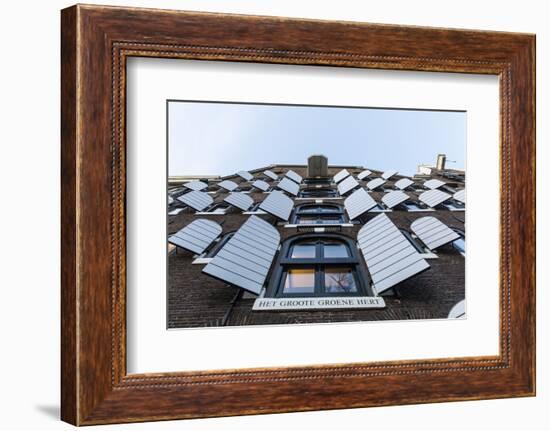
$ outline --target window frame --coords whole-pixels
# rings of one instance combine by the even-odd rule
[[[222,201],[223,202],[217,202],[213,203],[210,207],[205,210],[204,210],[200,213],[209,214],[213,214],[224,215],[228,213],[228,211],[230,211],[232,207],[231,205],[227,203]],[[223,208],[223,212],[220,212],[216,210]]]
[[[368,210],[368,212],[376,213],[393,212],[393,208],[388,208],[382,205],[381,203],[377,202],[376,206]]]
[[[303,181],[305,185],[310,185],[312,186],[321,185],[324,187],[331,187],[332,182],[332,178],[328,177],[305,177]]]
[[[313,233],[294,235],[284,242],[278,255],[266,291],[266,297],[283,298],[310,297],[335,297],[344,296],[348,297],[375,296],[371,286],[371,281],[359,256],[355,242],[350,238],[344,235],[328,233],[323,234]],[[343,268],[350,269],[356,286],[356,292],[325,292],[325,268]],[[284,285],[288,274],[291,269],[310,269],[314,269],[315,284],[313,292],[305,293],[284,293]],[[325,258],[322,254],[323,241],[340,243],[346,246],[349,256],[345,258]],[[308,242],[308,240],[315,243],[316,251],[314,258],[291,258],[290,254],[295,245],[302,242]]]
[[[449,211],[465,211],[467,206],[463,203],[455,199],[453,199],[443,203],[441,204]]]
[[[236,232],[236,230],[235,230],[222,234],[221,238],[216,242],[205,252],[204,256],[201,257],[205,258],[214,258],[217,254],[227,243],[233,236]]]
[[[298,196],[299,198],[308,199],[308,198],[313,199],[322,199],[339,198],[340,196],[337,190],[327,185],[322,187],[306,187],[300,190]],[[304,193],[314,193],[317,192],[326,192],[323,196],[312,195],[304,196]]]
[[[295,206],[290,219],[290,223],[299,226],[313,226],[320,227],[328,225],[339,225],[349,223],[344,209],[341,205],[334,203],[306,203]],[[338,216],[340,221],[332,223],[317,223],[313,222],[309,223],[300,223],[300,219],[303,217],[314,217],[321,221],[323,216],[333,217]],[[305,212],[304,209],[308,207],[333,207],[335,211],[325,212],[320,211],[314,212]]]
[[[261,209],[260,210],[260,205],[261,205],[263,201],[258,201],[260,202],[256,202],[247,210],[242,212],[242,214],[246,215],[261,214],[266,214],[268,213]]]
[[[427,249],[423,244],[417,237],[413,237],[413,235],[408,229],[402,228],[398,228],[401,232],[413,247],[421,254],[433,253],[433,252]]]
[[[404,207],[406,212],[430,212],[435,210],[427,206],[419,201],[415,201],[409,200],[397,205]],[[409,207],[413,205],[417,208],[415,208],[413,209]]]

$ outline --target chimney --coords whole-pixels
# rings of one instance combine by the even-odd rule
[[[437,170],[443,170],[445,169],[446,159],[446,155],[444,154],[438,154],[437,158],[436,167]]]
[[[308,166],[307,177],[328,177],[328,159],[323,155],[313,155],[308,158]]]

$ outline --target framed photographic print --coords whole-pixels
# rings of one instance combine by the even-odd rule
[[[62,420],[80,425],[528,396],[535,394],[535,53],[534,35],[80,5],[62,11]]]

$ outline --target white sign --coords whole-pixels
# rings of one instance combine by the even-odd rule
[[[320,297],[318,298],[258,298],[254,303],[253,310],[260,311],[287,310],[322,309],[335,309],[366,308],[385,308],[385,303],[382,297]]]

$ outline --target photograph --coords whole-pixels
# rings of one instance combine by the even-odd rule
[[[279,325],[467,318],[465,274],[466,233],[466,167],[467,111],[361,106],[336,106],[258,103],[239,101],[166,100],[167,153],[167,329],[269,325]]]
[[[16,56],[16,75],[23,84],[7,86],[15,98],[9,105],[22,122],[7,121],[12,143],[33,142],[6,146],[21,153],[21,163],[9,156],[8,171],[30,184],[12,181],[14,220],[4,223],[13,239],[10,255],[22,257],[20,266],[8,265],[7,291],[24,295],[10,299],[5,327],[13,327],[14,346],[29,345],[8,367],[25,408],[13,408],[14,424],[22,418],[56,416],[60,426],[127,424],[147,428],[211,427],[277,430],[316,421],[322,428],[387,427],[388,420],[411,429],[476,428],[481,417],[504,430],[521,428],[524,418],[537,419],[548,400],[538,393],[537,357],[540,353],[537,293],[537,247],[544,249],[536,214],[545,206],[537,204],[536,112],[544,119],[537,95],[541,46],[548,27],[540,8],[523,4],[496,15],[497,2],[485,8],[476,3],[449,10],[380,4],[332,5],[327,9],[268,2],[257,7],[160,4],[140,4],[66,4],[47,15],[47,6],[25,16],[45,37],[32,40],[47,61],[37,69],[35,56]],[[29,189],[40,213],[45,244],[55,244],[59,251],[40,253],[32,262],[23,233],[36,224],[36,211],[28,211]],[[11,373],[40,353],[35,383],[28,387],[28,369]],[[33,124],[21,89],[35,88]],[[42,191],[46,166],[51,166],[52,197]],[[37,295],[19,287],[29,274]],[[43,285],[49,273],[57,293]],[[30,38],[28,30],[14,46]]]

